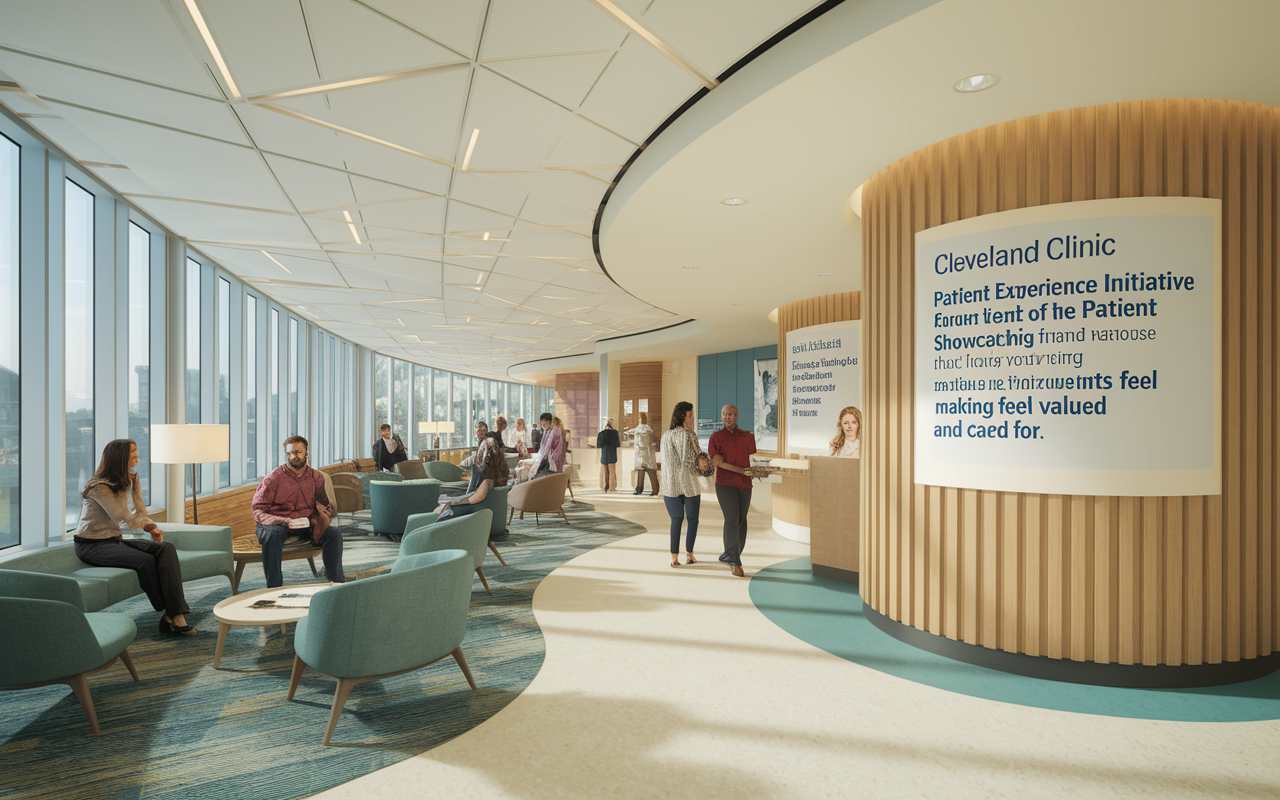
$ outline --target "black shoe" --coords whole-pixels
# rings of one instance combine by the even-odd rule
[[[635,496],[639,496],[643,493],[639,490],[636,491],[632,493]]]
[[[192,635],[196,633],[196,629],[190,625],[178,626],[166,616],[162,616],[158,626],[161,633],[172,635]]]

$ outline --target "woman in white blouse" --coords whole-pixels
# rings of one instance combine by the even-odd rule
[[[860,437],[862,418],[861,412],[858,408],[850,406],[842,409],[838,418],[837,434],[830,442],[830,456],[860,458]]]
[[[518,418],[514,428],[508,428],[504,433],[504,446],[516,449],[518,453],[523,449],[524,453],[527,453],[531,445],[531,438],[524,419]],[[527,457],[527,455],[522,455],[522,458]]]
[[[185,621],[185,614],[190,612],[184,596],[179,563],[174,545],[163,541],[163,531],[146,515],[138,475],[132,471],[139,463],[136,442],[127,439],[117,439],[106,444],[98,469],[82,491],[83,503],[79,525],[74,535],[75,553],[80,560],[92,566],[132,569],[136,571],[139,583],[156,610],[165,612],[158,625],[161,633],[191,635],[197,631]],[[150,540],[139,538],[123,539],[122,528],[140,529],[150,534]]]
[[[679,551],[681,523],[687,519],[686,548],[686,564],[698,563],[693,553],[697,530],[701,498],[697,467],[700,458],[709,464],[709,459],[700,447],[694,428],[695,424],[694,406],[685,400],[675,405],[669,428],[663,435],[660,449],[663,454],[663,466],[661,470],[661,489],[671,522],[670,533],[671,567],[680,566]]]

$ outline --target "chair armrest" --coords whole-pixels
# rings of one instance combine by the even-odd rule
[[[362,492],[358,489],[347,486],[334,485],[335,505],[339,513],[349,513],[355,511],[363,510],[363,501]]]
[[[232,541],[233,537],[231,528],[226,526],[185,525],[169,530],[162,525],[165,540],[173,543],[177,550],[196,550],[232,552]]]
[[[413,514],[407,517],[404,532],[405,536],[414,531],[435,524],[438,520],[439,513],[435,511],[420,513]]]
[[[0,596],[5,597],[58,601],[69,604],[81,612],[85,611],[83,597],[78,582],[73,578],[68,576],[25,571],[0,569]]]
[[[83,611],[77,606],[51,600],[0,597],[0,635],[5,643],[4,653],[0,658],[0,686],[14,686],[51,680],[94,669],[102,665],[105,660],[102,649]]]

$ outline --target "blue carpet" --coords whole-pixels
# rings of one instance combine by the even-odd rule
[[[1140,719],[1203,722],[1232,722],[1280,719],[1280,672],[1252,681],[1223,686],[1189,689],[1136,689],[1090,686],[1024,677],[963,663],[912,647],[878,629],[864,617],[857,586],[812,576],[809,558],[798,558],[773,565],[754,574],[749,587],[752,602],[767,618],[802,641],[860,665],[904,679],[969,696],[1046,709]]]
[[[158,615],[142,595],[108,609],[133,616],[140,633],[130,648],[142,681],[134,684],[121,664],[89,678],[103,736],[94,738],[75,697],[65,685],[0,694],[0,796],[31,798],[244,798],[280,800],[311,795],[430,749],[469,730],[496,714],[528,685],[543,664],[544,644],[531,609],[532,594],[543,577],[566,561],[603,544],[643,532],[643,527],[597,511],[585,503],[570,503],[565,509],[573,525],[549,518],[536,528],[533,519],[512,522],[509,541],[497,544],[509,567],[489,556],[483,568],[494,594],[489,598],[476,578],[463,648],[479,689],[473,693],[451,658],[413,673],[357,686],[348,702],[329,748],[320,745],[336,682],[307,669],[292,703],[285,701],[293,655],[293,625],[283,635],[278,628],[231,628],[219,671],[211,666],[218,625],[211,607],[231,594],[228,580],[220,578],[186,583],[187,601],[195,611],[187,618],[201,633],[188,639],[163,636],[157,632]],[[359,533],[363,526],[344,526],[344,568],[350,574],[391,565],[399,545]],[[285,584],[315,583],[308,566],[302,560],[284,562]],[[260,565],[249,565],[240,588],[245,592],[266,586]]]

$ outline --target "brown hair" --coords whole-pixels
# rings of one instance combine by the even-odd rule
[[[686,415],[694,409],[693,404],[687,401],[682,401],[677,403],[673,411],[670,424],[669,429],[673,430],[684,426],[684,422]]]
[[[292,444],[297,443],[301,443],[309,452],[309,444],[307,439],[300,435],[291,435],[284,440],[283,447],[287,447]]]
[[[476,463],[481,467],[484,478],[493,481],[494,486],[505,486],[509,479],[509,469],[506,461],[504,449],[496,431],[487,436],[480,446],[476,458]]]
[[[646,412],[640,412],[639,415],[640,423],[648,425],[648,416]]]
[[[849,406],[842,409],[837,418],[837,435],[830,441],[831,455],[834,455],[842,449],[845,443],[845,434],[843,428],[842,421],[844,416],[852,413],[858,425],[858,431],[856,439],[860,439],[862,431],[862,415],[860,411],[857,407]]]
[[[136,441],[129,439],[117,439],[108,443],[104,448],[100,462],[94,474],[87,482],[82,492],[82,497],[86,496],[91,488],[104,484],[114,493],[118,494],[131,489],[137,477],[129,472],[129,463],[131,456],[131,449],[136,446]]]

